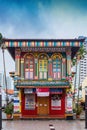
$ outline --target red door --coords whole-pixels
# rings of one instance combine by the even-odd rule
[[[50,115],[64,115],[65,113],[65,94],[64,93],[62,94],[51,94],[50,97]]]
[[[34,94],[24,94],[23,92],[22,97],[22,116],[36,115],[37,114],[36,105],[35,106],[36,102],[36,95]]]

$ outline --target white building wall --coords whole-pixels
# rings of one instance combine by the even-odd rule
[[[87,53],[84,58],[85,59],[81,59],[80,62],[80,85],[82,85],[82,83],[87,76]],[[87,37],[84,43],[83,42],[84,47],[86,50],[87,52]]]

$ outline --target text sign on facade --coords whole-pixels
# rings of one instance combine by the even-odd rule
[[[27,89],[29,88],[25,88],[24,91],[25,94],[28,94],[33,93],[33,89],[31,88]]]

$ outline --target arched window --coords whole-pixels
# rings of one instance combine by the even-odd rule
[[[53,79],[56,80],[60,80],[61,78],[62,69],[62,65],[61,56],[58,54],[56,54],[52,56],[52,65],[53,75]]]
[[[39,79],[47,79],[47,75],[48,67],[48,63],[47,56],[45,54],[41,54],[39,57]]]
[[[34,77],[34,57],[32,55],[28,54],[27,56],[26,54],[25,60],[24,64],[25,62],[25,79],[33,79]]]

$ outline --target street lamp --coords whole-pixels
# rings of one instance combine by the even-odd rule
[[[5,80],[6,93],[6,106],[8,103],[8,96],[7,89],[7,85],[6,72],[5,59],[4,52],[6,48],[6,44],[5,46],[4,41],[1,46],[2,51],[3,55],[3,60],[4,72],[4,80],[5,78],[4,82]]]
[[[85,86],[85,127],[87,130],[87,86]]]

